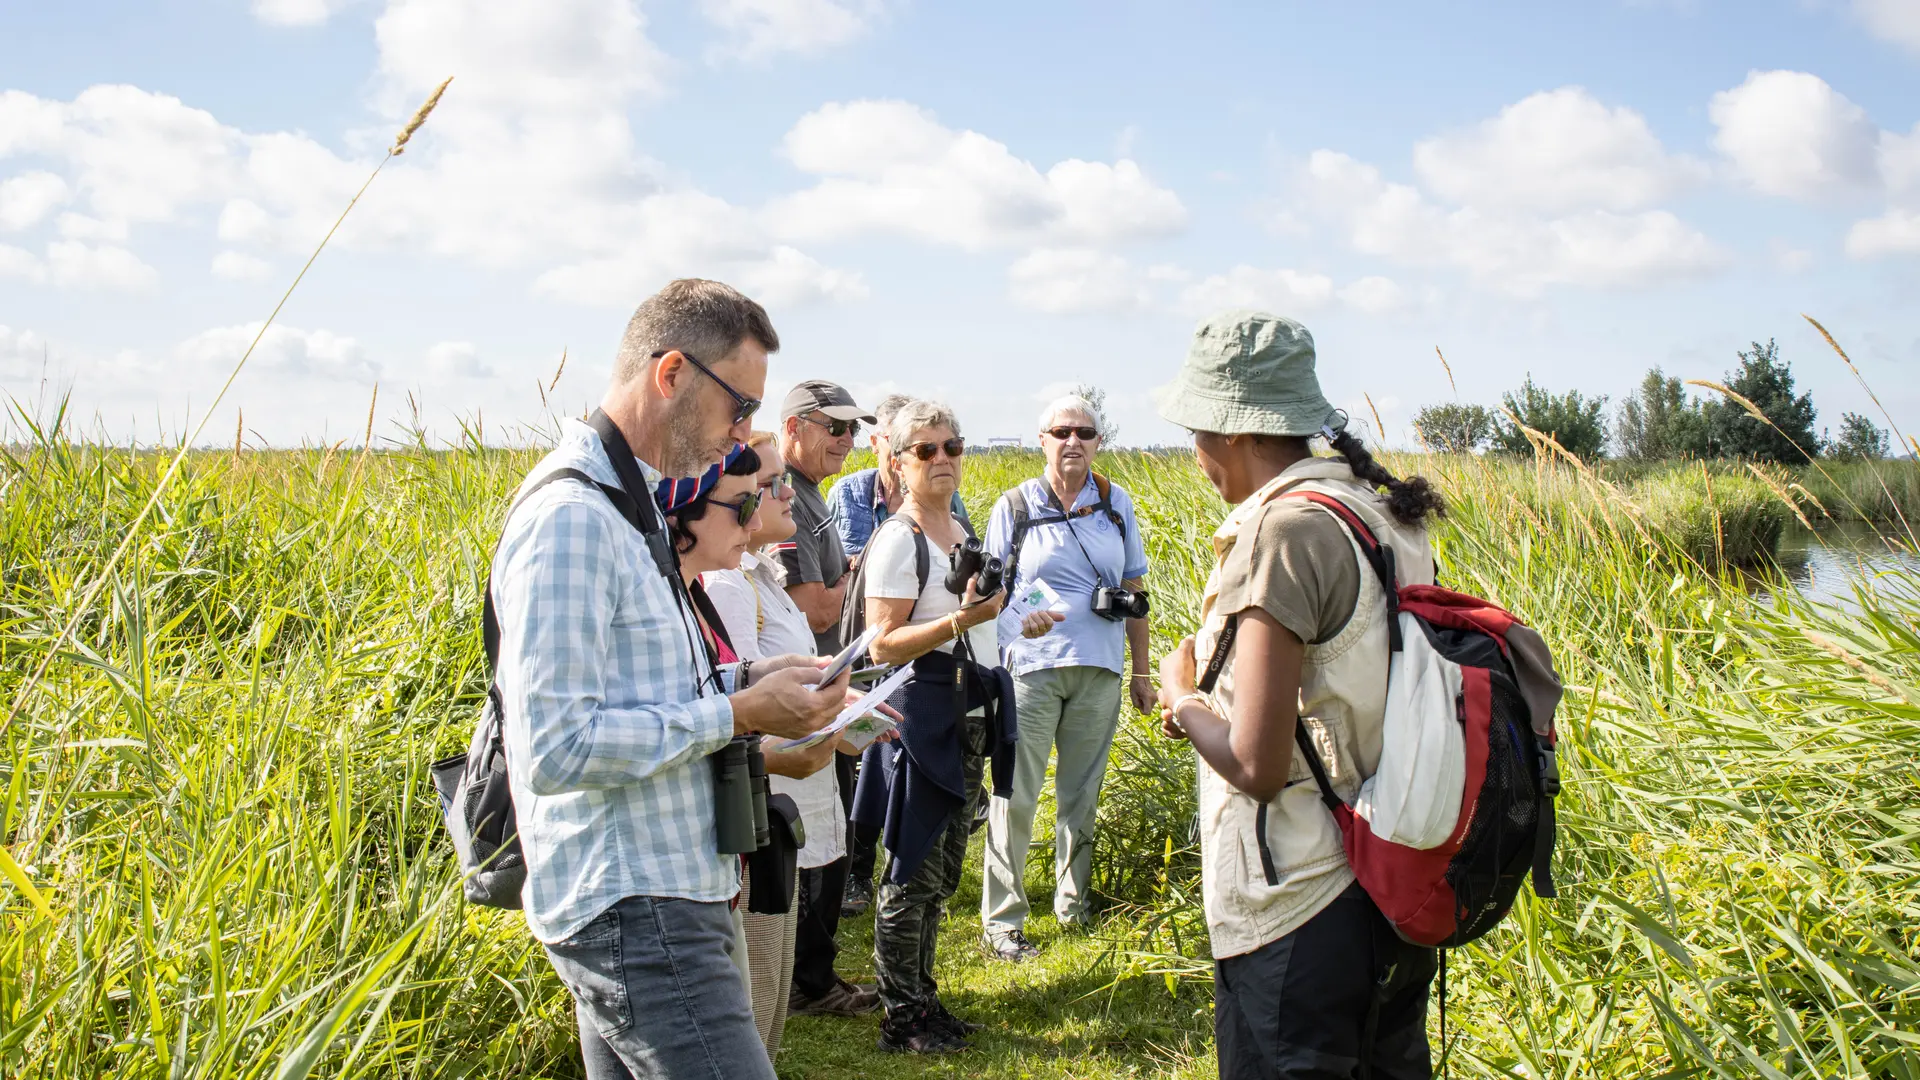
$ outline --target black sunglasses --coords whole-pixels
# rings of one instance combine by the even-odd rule
[[[756,492],[748,492],[739,501],[731,503],[715,499],[709,499],[709,505],[727,508],[735,512],[737,524],[743,528],[747,527],[761,504],[761,496]]]
[[[651,354],[652,359],[658,359],[673,351],[679,351],[680,355],[732,397],[735,403],[735,412],[732,422],[737,425],[752,416],[763,405],[761,400],[743,395],[693,355],[682,350],[660,350]]]
[[[1057,426],[1049,429],[1045,432],[1058,440],[1064,441],[1071,436],[1076,436],[1084,442],[1091,442],[1100,436],[1096,428],[1089,426]]]
[[[895,452],[895,457],[910,452],[922,462],[931,460],[935,453],[943,450],[949,458],[957,459],[965,455],[966,445],[964,438],[955,437],[939,443],[929,442],[916,443]]]
[[[857,437],[861,428],[861,423],[858,419],[852,420],[830,419],[830,421],[823,421],[816,419],[810,415],[803,415],[801,419],[825,428],[832,437],[837,438],[848,435]]]

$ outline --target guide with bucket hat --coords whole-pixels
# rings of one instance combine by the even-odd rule
[[[1424,523],[1445,505],[1422,477],[1396,478],[1377,462],[1319,390],[1312,336],[1297,321],[1236,310],[1203,320],[1160,414],[1193,432],[1199,465],[1232,509],[1212,537],[1214,564],[1202,598],[1200,627],[1162,661],[1160,699],[1165,734],[1191,741],[1198,755],[1203,894],[1215,966],[1215,1034],[1221,1080],[1281,1077],[1429,1077],[1432,1070],[1424,1018],[1439,947],[1471,940],[1499,921],[1530,872],[1541,896],[1551,896],[1553,712],[1559,685],[1539,636],[1493,604],[1438,588]],[[1307,440],[1317,436],[1338,456],[1313,457]]]

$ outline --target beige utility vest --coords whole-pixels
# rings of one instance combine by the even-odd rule
[[[1250,952],[1293,931],[1325,907],[1353,881],[1337,826],[1321,800],[1310,771],[1296,749],[1285,789],[1265,806],[1230,785],[1201,759],[1197,768],[1203,867],[1203,894],[1213,956],[1223,958]],[[1298,711],[1340,797],[1351,800],[1379,762],[1389,653],[1385,600],[1380,581],[1351,535],[1350,544],[1361,573],[1355,612],[1335,638],[1305,647]],[[1228,613],[1215,613],[1221,568],[1241,529],[1265,503],[1289,491],[1316,491],[1336,498],[1355,511],[1381,541],[1393,549],[1400,584],[1431,584],[1435,573],[1425,529],[1401,526],[1387,513],[1384,500],[1356,478],[1340,458],[1312,458],[1293,465],[1234,509],[1213,537],[1217,561],[1204,593],[1195,653],[1199,667],[1206,667]],[[1211,697],[1216,712],[1231,723],[1239,720],[1234,707],[1237,662],[1230,653]]]

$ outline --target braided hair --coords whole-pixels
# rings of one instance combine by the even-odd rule
[[[1426,478],[1417,475],[1403,479],[1397,478],[1375,459],[1358,437],[1344,426],[1338,430],[1326,429],[1321,433],[1328,441],[1333,451],[1348,463],[1355,477],[1376,490],[1385,489],[1388,510],[1397,521],[1408,526],[1422,526],[1428,516],[1445,517],[1447,512],[1445,500]]]
[[[670,536],[677,552],[683,555],[691,551],[698,541],[687,526],[703,518],[711,504],[711,495],[718,485],[717,478],[715,483],[706,487],[695,499],[666,515]],[[743,446],[725,462],[720,475],[729,476],[752,476],[758,472],[762,463],[759,454],[750,446]]]

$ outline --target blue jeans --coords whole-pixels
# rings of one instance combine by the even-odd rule
[[[657,897],[627,897],[595,918],[571,938],[545,947],[554,968],[575,999],[587,1080],[628,1080],[632,1078],[709,1078],[713,1080],[775,1080],[775,1073],[754,1025],[748,991],[731,957],[736,941],[728,904]]]

